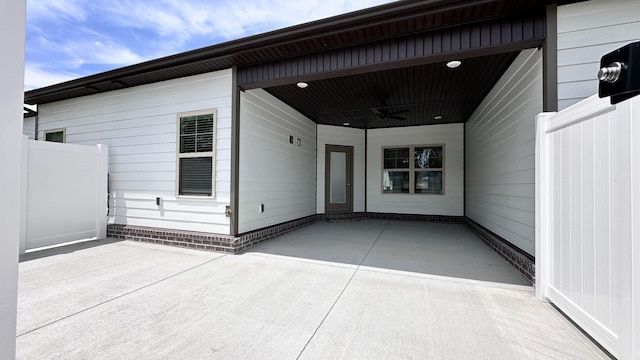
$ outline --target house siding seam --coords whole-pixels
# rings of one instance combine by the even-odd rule
[[[482,102],[466,124],[466,216],[529,254],[534,254],[535,236],[535,116],[542,111],[543,104],[542,75],[542,51],[531,49],[522,52]]]
[[[316,124],[292,108],[261,89],[241,92],[240,109],[239,199],[238,212],[239,234],[296,219],[305,216],[315,215],[316,157]],[[264,212],[259,211],[260,204],[264,204]],[[293,136],[293,145],[288,141]]]
[[[562,110],[598,92],[598,85],[597,74],[600,67],[600,57],[620,47],[632,42],[640,40],[640,3],[636,0],[592,0],[557,7],[558,83],[558,109]]]
[[[212,73],[193,76],[52,103],[39,106],[39,130],[41,134],[51,129],[65,128],[67,142],[86,145],[109,144],[110,204],[109,223],[230,234],[229,219],[225,217],[225,207],[230,201],[231,93],[231,69]],[[195,199],[176,196],[176,169],[177,113],[214,109],[217,113],[216,143],[215,198]],[[156,205],[156,197],[161,197],[161,206]]]

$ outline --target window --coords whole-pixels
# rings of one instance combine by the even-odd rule
[[[388,193],[407,194],[444,194],[444,145],[429,145],[417,146],[395,147],[383,148],[383,179],[382,192],[386,194]]]
[[[178,133],[177,196],[214,196],[215,142],[216,112],[211,110],[206,112],[179,114],[178,119]]]
[[[65,141],[65,130],[63,129],[60,129],[56,130],[51,130],[46,132],[45,135],[45,141],[54,142],[64,143]]]

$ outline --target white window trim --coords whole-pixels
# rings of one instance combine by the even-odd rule
[[[446,173],[445,169],[446,155],[446,147],[444,143],[439,143],[435,144],[427,144],[383,146],[381,150],[381,172],[380,193],[383,195],[421,195],[444,196],[446,192],[445,185]],[[443,158],[442,161],[442,168],[422,169],[415,169],[415,160],[412,155],[415,153],[415,149],[420,147],[442,147]],[[415,193],[415,173],[423,171],[442,171],[442,193]],[[384,193],[384,172],[386,171],[409,172],[409,193]],[[410,164],[409,168],[404,169],[396,168],[398,169],[384,168],[384,149],[393,149],[395,148],[408,148],[409,152]]]
[[[67,142],[66,137],[66,128],[59,128],[57,129],[52,129],[44,131],[44,135],[42,138],[43,141],[46,141],[47,134],[53,133],[62,132],[63,136],[63,141],[61,142],[65,143]]]
[[[205,200],[211,200],[216,198],[216,163],[217,129],[217,109],[205,109],[207,110],[202,110],[178,113],[176,116],[176,168],[175,191],[176,198],[184,199]],[[213,114],[212,152],[187,153],[181,154],[180,151],[180,119],[184,117],[201,115],[205,115],[208,114]],[[195,157],[211,157],[212,161],[212,187],[210,196],[204,195],[180,195],[180,158],[192,158]]]

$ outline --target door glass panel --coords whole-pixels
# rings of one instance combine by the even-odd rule
[[[347,192],[346,179],[347,176],[346,171],[347,154],[343,152],[330,152],[330,203],[335,204],[346,204],[346,197]]]

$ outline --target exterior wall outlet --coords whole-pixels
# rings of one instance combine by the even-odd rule
[[[263,213],[264,211],[264,204],[259,204],[258,209],[259,213]]]

